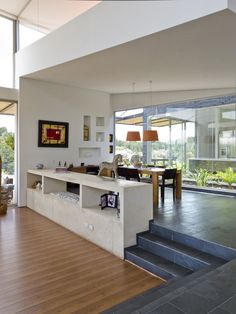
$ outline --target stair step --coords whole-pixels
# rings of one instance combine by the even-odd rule
[[[154,254],[170,261],[184,267],[195,271],[207,266],[212,265],[212,264],[218,266],[224,264],[225,261],[221,259],[195,249],[189,247],[185,245],[163,238],[152,233],[145,233],[147,234],[142,234],[138,236],[138,246]]]
[[[191,274],[192,272],[191,270],[176,264],[161,257],[149,252],[142,248],[137,246],[135,246],[125,250],[125,258],[130,261],[160,277],[169,280],[174,278],[181,277]]]
[[[235,249],[221,245],[217,243],[211,242],[207,240],[196,238],[190,235],[184,234],[180,232],[173,230],[167,228],[156,224],[157,223],[151,222],[150,225],[150,229],[151,233],[166,239],[174,241],[193,248],[200,251],[210,254],[216,257],[218,257],[226,261],[229,261],[236,258],[236,249]]]

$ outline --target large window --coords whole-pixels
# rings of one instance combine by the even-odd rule
[[[121,112],[116,113],[116,138],[117,140],[116,151],[124,154],[127,159],[138,153],[144,165],[147,164],[163,165],[171,167],[180,167],[183,171],[183,177],[186,184],[195,184],[208,187],[222,185],[228,188],[236,187],[236,104],[231,104],[216,106],[212,106],[202,105],[198,108],[197,104],[187,108],[181,107],[162,106],[161,109],[157,106],[142,108],[140,110]],[[125,134],[130,130],[140,130],[140,134],[146,128],[158,131],[159,138],[159,142],[125,142]]]
[[[0,16],[0,76],[0,87],[14,88],[14,74],[15,76],[14,69],[14,41],[17,41],[16,38],[18,34],[13,33],[15,29],[13,20],[6,18]],[[19,44],[19,49],[21,49],[41,38],[46,35],[43,33],[38,31],[20,24],[19,27],[19,36],[18,40]]]
[[[21,24],[19,26],[19,49],[22,49],[27,46],[31,44],[41,38],[45,36],[45,34],[36,30],[32,28],[27,27]]]
[[[6,18],[0,17],[0,71],[0,86],[5,87],[12,88],[14,84],[13,83],[13,68],[14,70],[13,63],[13,21]]]

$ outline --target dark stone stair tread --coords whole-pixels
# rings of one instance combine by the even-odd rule
[[[173,229],[169,229],[156,223],[157,222],[150,221],[150,232],[155,235],[165,239],[179,243],[188,247],[190,247],[200,251],[200,252],[204,252],[223,260],[223,262],[232,260],[236,258],[236,249],[212,242],[208,240],[200,239],[188,234],[185,234]],[[217,261],[216,264],[220,264]]]
[[[151,233],[148,233],[140,235],[140,238],[143,238],[151,241],[169,248],[177,252],[185,254],[189,256],[200,260],[206,263],[210,264],[221,265],[225,263],[225,260],[222,259],[209,254],[190,247],[180,243],[166,239],[164,238]]]
[[[171,274],[175,277],[182,277],[191,274],[192,272],[191,270],[176,264],[145,250],[145,249],[135,246],[137,247],[133,247],[126,249],[126,252],[128,252],[135,255],[156,266]]]

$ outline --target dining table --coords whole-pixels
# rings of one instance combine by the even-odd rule
[[[158,206],[159,200],[159,177],[160,177],[164,174],[165,168],[155,167],[140,167],[138,168],[137,168],[140,175],[149,175],[151,178],[153,186],[153,203],[154,207]],[[176,178],[176,199],[181,199],[182,197],[182,171],[179,169],[177,169]]]

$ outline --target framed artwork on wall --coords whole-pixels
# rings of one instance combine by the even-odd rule
[[[70,123],[64,122],[49,121],[43,120],[39,120],[38,123],[38,147],[47,147],[68,148],[69,124]]]

